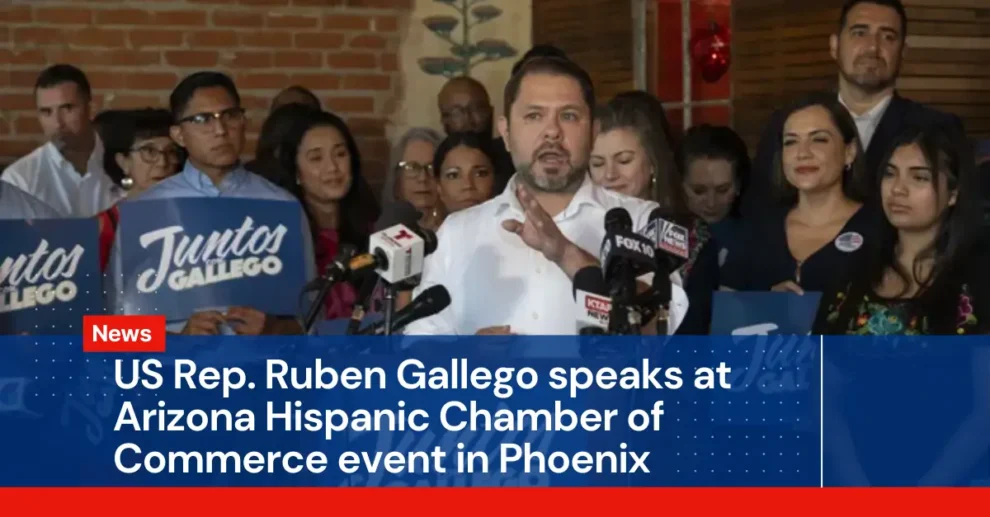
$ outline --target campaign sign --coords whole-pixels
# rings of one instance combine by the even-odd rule
[[[771,292],[732,292],[718,291],[713,294],[713,306],[711,335],[756,335],[779,334],[807,335],[811,332],[821,296],[819,292],[807,292],[803,294]]]
[[[713,333],[729,334],[733,337],[711,351],[714,363],[722,363],[731,368],[730,389],[717,392],[710,416],[712,422],[723,426],[771,429],[779,436],[783,433],[801,433],[817,427],[816,415],[811,410],[818,393],[812,389],[819,375],[820,338],[809,336],[820,298],[820,293],[797,294],[769,292],[716,292],[714,298]]]
[[[94,219],[54,219],[50,220],[0,220],[0,299],[0,333],[71,334],[80,332],[81,319],[84,314],[104,312],[101,275],[99,267],[98,222]]]
[[[163,314],[171,321],[186,319],[196,311],[207,307],[248,306],[271,315],[292,315],[297,314],[299,295],[306,282],[300,205],[293,202],[245,199],[179,198],[164,200],[153,200],[121,204],[119,244],[122,254],[123,293],[117,293],[130,314]]]

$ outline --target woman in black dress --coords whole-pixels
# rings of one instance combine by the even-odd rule
[[[856,126],[848,112],[834,95],[811,95],[792,105],[785,120],[781,150],[774,161],[773,186],[778,199],[783,201],[782,207],[762,219],[745,221],[738,247],[729,251],[721,273],[721,285],[727,290],[745,291],[826,292],[857,259],[866,243],[870,241],[868,207],[864,206],[865,198],[863,184],[865,164]]]

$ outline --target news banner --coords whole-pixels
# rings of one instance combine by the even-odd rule
[[[95,222],[0,221],[0,290],[4,294],[0,315],[0,486],[14,487],[4,506],[79,512],[88,500],[98,507],[105,489],[180,490],[153,511],[173,510],[195,499],[198,508],[262,513],[319,504],[328,497],[344,507],[412,511],[408,505],[437,509],[438,500],[478,514],[551,504],[554,511],[609,511],[664,500],[667,509],[692,509],[699,503],[694,492],[648,490],[699,487],[724,495],[706,504],[728,510],[740,504],[767,505],[766,495],[751,488],[787,488],[772,497],[795,504],[944,510],[943,500],[902,493],[848,492],[836,499],[822,495],[821,487],[990,486],[990,348],[983,337],[824,337],[809,334],[821,294],[718,292],[714,294],[712,336],[670,336],[677,302],[676,271],[690,257],[693,235],[655,210],[641,232],[623,209],[607,213],[599,265],[575,274],[571,296],[558,305],[574,308],[574,336],[421,336],[406,332],[408,325],[446,310],[453,302],[442,284],[425,289],[405,307],[396,307],[396,293],[417,283],[426,257],[436,249],[436,236],[416,226],[418,213],[401,205],[382,216],[365,254],[346,246],[315,279],[307,272],[300,214],[290,203],[191,199],[123,214],[115,251],[121,260],[100,272]],[[273,317],[299,321],[303,336],[237,336],[240,323],[229,317],[215,337],[174,335],[198,309],[233,315],[235,305],[255,307]],[[352,319],[323,319],[325,294],[360,275],[373,275],[384,290],[384,313],[369,316],[368,293],[359,293]],[[377,497],[358,492],[293,492],[302,488],[389,487],[402,497]],[[278,487],[296,495],[274,498],[236,487]],[[154,492],[112,492],[114,501],[159,496]],[[424,487],[473,487],[471,491],[435,494]],[[986,497],[985,489],[972,488],[952,500]],[[513,486],[579,490],[563,492],[513,491]],[[598,489],[636,489],[602,497]]]

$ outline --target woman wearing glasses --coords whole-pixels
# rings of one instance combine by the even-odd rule
[[[407,201],[423,214],[420,225],[424,228],[436,231],[445,216],[445,210],[440,200],[432,163],[436,148],[442,139],[436,131],[428,128],[412,128],[399,139],[392,152],[391,166],[387,171],[382,196],[383,202]]]
[[[171,116],[167,110],[146,108],[148,109],[120,111],[114,114],[113,123],[102,128],[101,134],[104,144],[103,166],[108,176],[119,186],[125,190],[129,199],[138,196],[158,182],[176,173],[179,169],[181,158],[180,151],[169,136]],[[113,240],[118,220],[118,206],[114,206],[98,215],[100,224],[101,263],[105,266]]]

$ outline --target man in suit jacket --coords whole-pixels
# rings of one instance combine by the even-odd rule
[[[952,126],[962,133],[962,123],[956,115],[946,114],[899,96],[895,90],[895,83],[900,71],[907,30],[907,20],[905,10],[900,0],[848,0],[843,7],[838,32],[830,37],[831,54],[838,67],[838,98],[849,111],[857,125],[861,142],[865,150],[867,169],[871,174],[864,180],[870,183],[868,191],[873,192],[883,160],[899,130],[909,124],[921,125],[938,124]],[[743,200],[742,209],[745,217],[759,216],[777,205],[771,198],[771,177],[774,158],[780,149],[785,114],[777,110],[771,117],[762,135],[753,164],[751,181]]]

